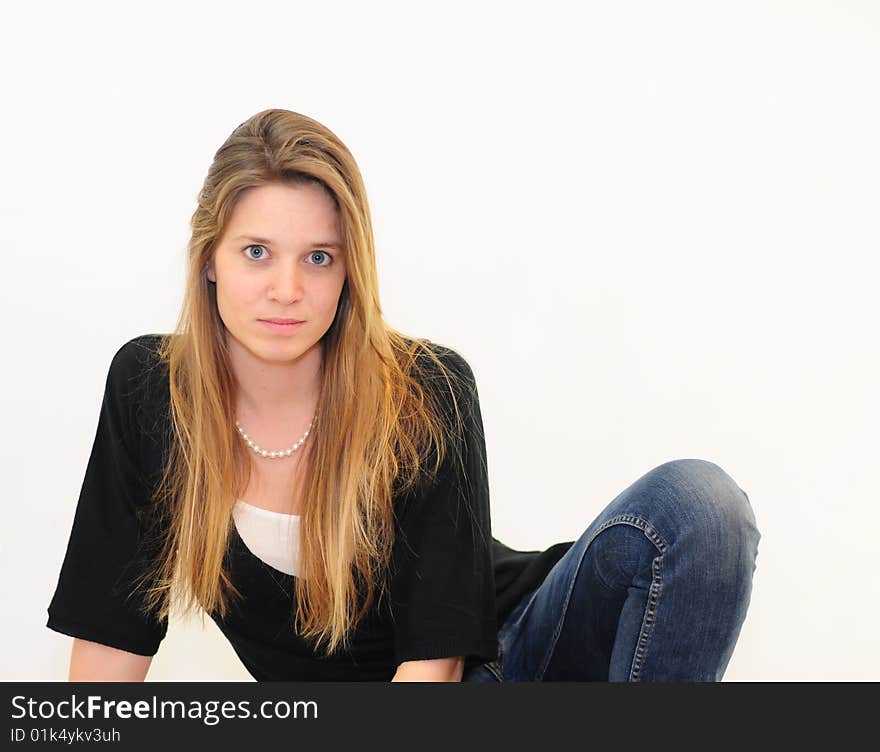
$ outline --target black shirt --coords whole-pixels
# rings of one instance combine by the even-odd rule
[[[232,602],[225,618],[210,614],[252,676],[259,680],[389,681],[403,661],[466,656],[465,669],[497,657],[497,628],[523,596],[534,590],[574,542],[558,543],[542,551],[516,551],[491,536],[488,478],[482,420],[473,372],[456,351],[430,342],[433,351],[464,380],[455,395],[464,414],[463,472],[449,453],[435,482],[395,498],[395,540],[389,574],[390,600],[383,598],[356,627],[349,650],[327,658],[293,632],[294,576],[272,568],[248,550],[233,525],[228,559],[231,579],[244,597]],[[116,352],[109,369],[95,437],[56,589],[49,606],[47,626],[55,631],[142,655],[154,656],[167,630],[167,620],[157,622],[138,613],[136,595],[128,598],[135,575],[143,570],[144,513],[168,455],[170,415],[167,367],[155,356],[162,335],[146,333],[127,342]]]

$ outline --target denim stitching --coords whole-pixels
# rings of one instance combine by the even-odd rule
[[[499,639],[498,652],[498,657],[494,660],[484,664],[487,669],[494,675],[498,682],[503,682],[501,667],[503,664],[503,644]]]
[[[656,613],[662,588],[662,565],[663,555],[654,558],[652,565],[652,583],[650,588],[641,630],[630,673],[630,681],[639,681],[639,676],[647,651],[648,644],[654,628]]]
[[[628,514],[621,514],[607,520],[595,531],[583,548],[575,575],[572,579],[562,607],[559,620],[552,636],[550,646],[532,681],[543,681],[543,676],[552,657],[556,644],[561,633],[568,605],[583,559],[590,545],[599,533],[614,524],[629,524],[640,529],[650,539],[662,554],[652,561],[652,581],[645,616],[639,638],[630,676],[630,681],[638,681],[638,674],[643,663],[652,631],[661,588],[661,563],[668,546],[664,539],[648,521],[636,515]]]

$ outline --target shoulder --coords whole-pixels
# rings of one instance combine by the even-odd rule
[[[167,337],[173,335],[149,333],[133,337],[117,348],[108,370],[105,400],[108,406],[117,416],[119,429],[125,434],[129,449],[136,460],[143,477],[154,484],[160,477],[171,446],[172,438],[168,368],[161,358],[161,351]]]
[[[473,371],[467,359],[457,350],[450,346],[427,339],[420,339],[422,347],[419,354],[420,371],[426,375],[430,381],[439,380],[441,385],[445,382],[459,393],[473,391],[475,387],[475,379]]]
[[[116,351],[111,361],[108,376],[108,384],[119,397],[125,396],[132,390],[146,388],[151,377],[162,365],[159,355],[165,338],[170,335],[160,334],[141,334],[123,343]]]
[[[482,419],[478,389],[474,373],[468,361],[459,350],[448,345],[429,340],[420,340],[426,349],[419,353],[420,362],[418,380],[428,394],[444,425],[447,435],[457,441],[466,434],[471,435],[481,429]]]
[[[147,369],[154,367],[158,361],[158,354],[165,338],[170,335],[158,334],[141,334],[127,341],[118,348],[111,361],[111,373],[116,376],[127,377],[135,376]]]
[[[159,442],[159,433],[165,427],[170,400],[167,363],[163,362],[160,355],[167,334],[142,334],[127,341],[119,347],[112,358],[107,377],[107,396],[120,409],[126,410],[131,422],[130,431],[135,432],[140,436],[148,436]]]

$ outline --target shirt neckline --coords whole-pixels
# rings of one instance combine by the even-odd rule
[[[233,521],[232,525],[233,545],[239,549],[250,562],[255,565],[263,572],[271,572],[273,577],[280,576],[290,581],[297,579],[299,575],[293,575],[277,569],[262,559],[253,552],[241,536],[236,523]],[[250,504],[241,499],[237,499],[235,504],[239,503],[258,513],[262,513],[276,518],[280,517],[290,519],[295,522],[299,522],[299,516],[265,510]]]
[[[277,512],[271,510],[267,510],[253,505],[241,499],[237,499],[235,504],[240,504],[258,514],[278,518],[300,520],[300,515]]]

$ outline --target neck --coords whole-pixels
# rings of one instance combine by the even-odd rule
[[[287,422],[292,419],[305,419],[306,426],[312,417],[319,397],[323,357],[322,346],[320,341],[292,361],[274,362],[260,358],[232,337],[227,337],[231,367],[237,383],[236,407],[240,420],[252,419],[261,422]]]

